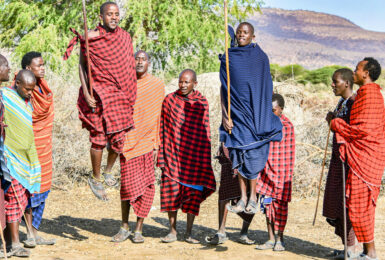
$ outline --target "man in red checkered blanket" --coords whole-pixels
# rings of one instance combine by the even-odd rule
[[[86,72],[86,59],[85,38],[71,28],[76,35],[69,44],[63,59],[67,59],[79,38],[81,43],[79,74],[82,87],[80,88],[78,102],[79,117],[82,122],[82,126],[90,132],[90,140],[92,144],[90,151],[93,171],[93,175],[88,180],[90,186],[96,197],[102,200],[108,200],[103,185],[103,181],[109,186],[117,186],[117,181],[110,172],[115,161],[123,148],[125,134],[134,126],[133,117],[133,107],[136,97],[136,75],[131,36],[117,25],[120,19],[117,3],[107,2],[100,7],[100,17],[104,24],[97,26],[96,30],[89,32],[89,57],[93,82],[93,98],[90,94],[88,86],[88,76]],[[107,166],[102,176],[100,171],[103,148],[108,147]]]
[[[170,227],[170,231],[168,235],[162,238],[162,242],[169,243],[177,240],[176,222],[177,216],[177,210],[181,208],[184,213],[187,213],[187,226],[184,240],[189,243],[198,243],[200,242],[192,237],[192,228],[195,217],[199,215],[200,204],[210,195],[216,190],[216,184],[211,162],[211,140],[209,120],[209,107],[207,99],[198,91],[193,89],[197,84],[196,73],[192,70],[188,69],[181,72],[179,76],[179,90],[167,95],[163,103],[161,115],[160,138],[160,146],[158,162],[158,166],[162,169],[161,184],[161,212],[168,212]]]
[[[331,129],[335,132],[337,143],[341,144],[340,149],[341,160],[345,162],[349,167],[348,177],[346,183],[346,189],[347,205],[350,219],[358,241],[363,243],[364,247],[364,251],[360,258],[365,259],[377,259],[374,241],[374,228],[376,203],[380,190],[382,176],[385,168],[385,113],[384,100],[380,91],[381,87],[374,82],[378,79],[381,73],[381,66],[374,58],[366,58],[359,62],[354,73],[354,82],[360,86],[351,111],[350,123],[345,122],[342,118],[336,118],[331,121]]]
[[[269,240],[263,244],[255,247],[260,250],[269,249],[276,251],[284,251],[285,247],[283,239],[283,235],[287,220],[288,214],[288,203],[291,199],[292,180],[295,160],[295,137],[293,124],[290,121],[282,112],[285,104],[282,96],[278,94],[273,94],[272,100],[273,104],[273,111],[280,119],[283,126],[283,139],[279,142],[271,142],[268,159],[265,167],[257,179],[257,193],[262,195],[261,204],[266,215],[267,227],[269,235]],[[277,236],[274,235],[277,231]]]

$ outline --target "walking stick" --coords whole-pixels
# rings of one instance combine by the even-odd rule
[[[330,123],[329,127],[326,144],[325,147],[324,155],[323,160],[322,167],[319,184],[318,189],[318,193],[316,207],[313,222],[313,226],[315,225],[316,217],[317,216],[319,200],[320,196],[320,192],[323,176],[325,163],[326,161],[327,150],[329,142],[329,138],[331,130],[331,125]]]
[[[91,67],[89,55],[89,40],[88,35],[87,18],[86,9],[85,0],[82,0],[83,19],[84,21],[84,32],[85,40],[86,54],[87,72],[88,76],[89,90],[91,98],[93,98],[93,82],[91,72]],[[94,108],[92,110],[94,113]]]
[[[228,105],[228,117],[230,123],[231,121],[231,108],[230,89],[230,77],[229,66],[228,47],[228,17],[227,13],[228,13],[227,1],[225,0],[224,2],[224,6],[225,24],[225,46],[226,64],[227,83]],[[231,128],[229,131],[229,134],[231,134]]]
[[[343,211],[344,237],[344,259],[346,260],[348,259],[347,250],[347,223],[346,204],[346,197],[345,192],[346,194],[345,185],[345,164],[346,163],[342,162],[342,175],[343,197]]]

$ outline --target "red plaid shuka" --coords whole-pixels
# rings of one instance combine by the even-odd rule
[[[168,177],[167,175],[162,174],[161,187],[160,186],[161,194],[161,212],[165,212],[176,211],[180,209],[185,213],[189,213],[197,216],[199,215],[200,205],[203,200],[203,192],[181,184]]]
[[[277,200],[273,200],[271,204],[267,205],[266,206],[266,215],[267,217],[274,226],[274,231],[278,231],[283,233],[287,222],[288,210],[288,201]]]
[[[356,235],[359,242],[367,243],[374,240],[374,232],[375,208],[380,189],[381,181],[385,166],[385,113],[384,100],[380,90],[380,86],[374,83],[371,83],[360,87],[351,110],[350,124],[346,123],[343,119],[337,118],[331,121],[331,129],[335,132],[336,136],[337,142],[341,144],[340,149],[341,160],[346,162],[350,168],[349,170],[346,188],[347,204],[350,218]]]
[[[203,186],[204,188],[202,195],[201,202],[215,191],[216,187],[215,179],[211,163],[211,141],[209,119],[209,106],[205,97],[199,92],[195,90],[187,97],[179,95],[179,91],[174,92],[166,96],[162,106],[160,132],[160,146],[158,162],[158,167],[163,168],[162,174],[167,176],[178,183]]]
[[[122,139],[124,135],[133,125],[133,107],[136,97],[136,73],[132,42],[129,33],[118,27],[112,32],[107,32],[100,24],[97,28],[100,34],[100,36],[89,39],[89,48],[91,67],[91,72],[94,84],[93,88],[99,109],[95,115],[88,106],[86,102],[81,88],[80,88],[78,101],[79,117],[82,122],[83,127],[91,132],[107,135],[109,143],[114,143]],[[71,30],[76,36],[71,40],[64,56],[65,61],[68,58],[76,43],[80,38],[82,54],[86,57],[85,44],[84,38],[72,28]],[[102,145],[100,142],[95,144]],[[91,142],[93,141],[91,134]]]
[[[323,216],[333,220],[328,224],[332,224],[335,228],[335,234],[341,237],[342,243],[344,243],[343,211],[345,208],[343,205],[343,199],[342,170],[342,162],[340,158],[339,148],[340,146],[337,142],[335,134],[334,133],[333,139],[332,154],[330,162],[329,171],[327,177],[324,197],[323,206]],[[337,117],[342,119],[349,124],[350,120],[350,115],[355,96],[353,96],[347,100],[341,99],[336,108]],[[347,241],[349,247],[355,244],[355,235],[349,218],[347,218],[347,235],[348,233]],[[347,180],[348,167],[346,167],[346,178]]]
[[[6,222],[8,223],[21,222],[22,215],[26,208],[28,204],[29,193],[28,192],[17,180],[11,177],[13,186],[13,188],[11,184],[5,194],[5,206]],[[17,200],[17,199],[17,197],[20,203],[21,207],[21,209]]]
[[[152,151],[143,155],[142,155],[129,160],[126,160],[123,154],[120,155],[121,171],[121,184],[120,195],[122,201],[129,201],[135,213],[138,217],[145,218],[147,217],[150,211],[155,193],[155,189],[154,185],[155,179],[153,152]]]
[[[279,142],[270,142],[270,147],[268,160],[264,169],[257,177],[257,193],[275,198],[276,200],[287,201],[291,201],[291,195],[292,181],[295,159],[295,139],[294,128],[289,119],[282,114],[280,118],[283,125],[283,131],[282,129],[283,139]]]

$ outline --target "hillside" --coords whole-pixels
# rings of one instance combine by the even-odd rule
[[[294,63],[300,64],[311,69],[333,64],[353,66],[361,59],[365,56],[372,56],[378,59],[380,63],[385,64],[385,33],[365,30],[346,19],[338,16],[309,11],[299,10],[294,11],[268,8],[269,9],[262,9],[262,14],[258,13],[248,19],[256,27],[256,35],[257,41],[269,56],[271,63],[277,63],[282,65]]]

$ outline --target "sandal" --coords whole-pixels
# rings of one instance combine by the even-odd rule
[[[38,235],[35,239],[36,243],[36,245],[52,245],[56,244],[56,239],[44,239],[43,237],[39,236]]]
[[[9,253],[11,255],[9,256],[24,257],[29,257],[30,255],[30,250],[24,248],[19,244],[15,246],[12,246],[12,247]]]
[[[186,242],[190,244],[200,244],[200,241],[196,239],[195,239],[190,235],[188,236],[186,236],[184,240]]]
[[[285,251],[285,246],[284,242],[280,241],[277,241],[274,246],[273,251]]]
[[[242,244],[247,245],[251,245],[255,243],[255,241],[250,239],[249,239],[247,235],[241,235],[238,239],[237,241]]]
[[[171,243],[177,241],[177,236],[175,234],[169,233],[168,235],[162,238],[161,239],[162,242],[165,243]]]
[[[264,250],[273,249],[274,247],[274,243],[275,245],[274,241],[269,240],[263,244],[259,245],[256,246],[256,249],[259,250]]]
[[[207,236],[205,239],[206,242],[212,245],[216,245],[223,244],[226,240],[227,242],[228,238],[226,234],[218,233],[214,234],[216,235],[209,237],[211,236]]]
[[[230,203],[228,203],[226,207],[228,211],[235,213],[240,213],[244,211],[245,209],[245,202],[243,200],[239,200],[235,206],[230,205]]]
[[[143,236],[142,237],[142,232],[136,231],[135,231],[133,236],[132,238],[132,242],[135,243],[143,243],[145,240]]]
[[[104,172],[102,175],[104,178],[104,182],[107,186],[111,187],[115,187],[118,186],[118,182],[116,178],[110,173],[108,173]]]
[[[111,242],[117,242],[117,243],[125,241],[131,234],[131,231],[128,229],[126,229],[122,227],[120,227],[120,228],[117,234],[116,234],[112,237]]]
[[[102,180],[100,180],[96,179],[93,175],[88,178],[88,182],[92,191],[96,197],[100,200],[104,201],[108,201],[108,198],[103,185],[104,180],[104,176]]]
[[[256,201],[250,200],[249,201],[246,208],[244,209],[244,213],[249,214],[256,214],[258,212],[257,203]]]
[[[3,258],[5,258],[4,251],[3,249],[0,249],[0,259]],[[6,255],[7,258],[10,258],[11,256],[10,252],[7,252]]]
[[[35,248],[37,244],[36,240],[34,239],[36,238],[30,237],[28,238],[22,242],[24,245],[24,247],[29,248]]]

